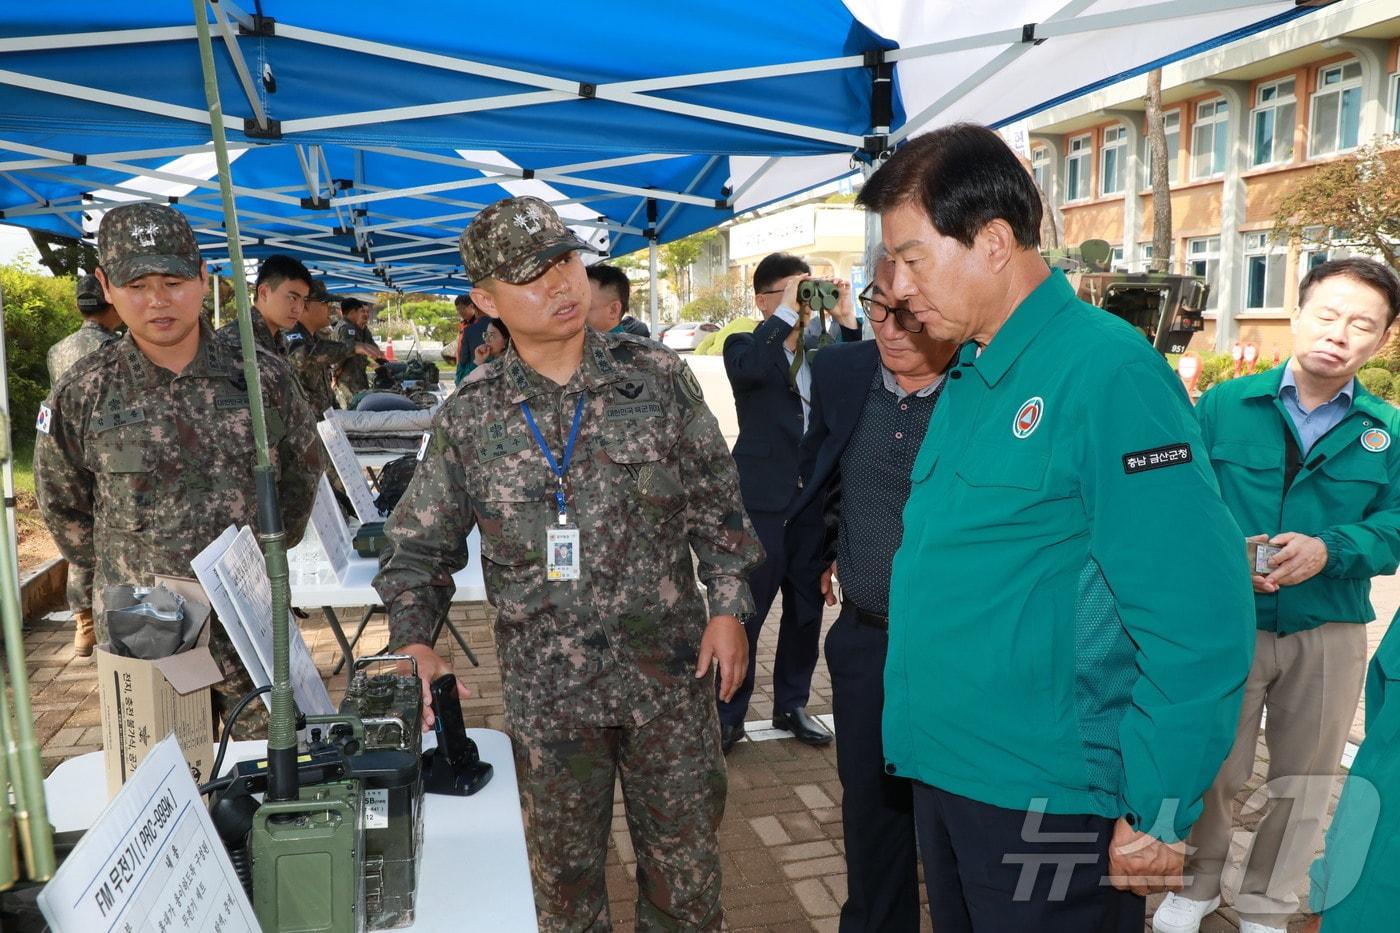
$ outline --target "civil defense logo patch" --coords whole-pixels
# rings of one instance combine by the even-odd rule
[[[1373,428],[1364,431],[1360,438],[1360,442],[1365,449],[1372,452],[1381,452],[1387,449],[1391,444],[1391,435],[1385,430],[1378,428]]]
[[[1014,419],[1012,428],[1014,436],[1019,439],[1024,439],[1034,432],[1042,419],[1044,404],[1043,399],[1038,396],[1027,400],[1019,409]]]

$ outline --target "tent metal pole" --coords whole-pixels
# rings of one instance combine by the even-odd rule
[[[266,795],[268,800],[295,800],[299,794],[295,752],[295,713],[290,673],[288,564],[275,473],[271,466],[261,381],[257,365],[256,352],[233,187],[229,172],[229,159],[213,53],[206,0],[193,0],[209,119],[219,171],[218,176],[228,234],[232,276],[236,296],[243,366],[255,443],[259,534],[265,557],[272,598],[273,663],[268,745],[269,780]]]
[[[14,788],[17,803],[16,822],[30,881],[48,881],[55,869],[52,828],[48,819],[39,746],[36,740],[22,628],[12,459],[13,454],[7,367],[4,360],[3,299],[0,295],[0,455],[3,459],[3,480],[5,525],[4,536],[0,541],[0,625],[2,629],[14,715],[5,752],[10,756],[9,779]]]
[[[658,326],[658,251],[657,242],[654,236],[648,239],[649,273],[650,277],[649,300],[649,321],[650,327],[654,332]]]
[[[211,276],[213,284],[213,309],[214,327],[216,330],[221,327],[221,297],[220,276],[216,273]]]
[[[8,70],[0,70],[0,84],[15,86],[80,100],[133,110],[147,114],[156,114],[201,124],[208,124],[208,115],[201,111],[160,101],[107,91],[82,85],[28,75]]]

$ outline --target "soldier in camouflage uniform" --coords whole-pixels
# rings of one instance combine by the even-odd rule
[[[761,561],[762,550],[740,502],[736,469],[690,369],[671,351],[652,341],[584,329],[591,295],[575,238],[546,203],[529,197],[504,200],[484,210],[462,236],[462,253],[482,311],[506,321],[515,341],[503,357],[475,369],[437,414],[412,483],[387,523],[388,546],[375,585],[389,611],[392,644],[415,656],[425,685],[448,668],[427,643],[434,623],[449,609],[451,573],[466,564],[465,536],[479,527],[487,593],[496,608],[507,729],[512,736],[541,931],[609,930],[604,873],[615,780],[620,773],[638,867],[637,929],[719,929],[722,921],[717,840],[727,783],[714,702],[714,665],[718,663],[721,695],[732,696],[747,668],[747,639],[738,618],[753,609],[744,575]],[[578,579],[549,579],[552,562],[576,556]],[[560,497],[578,537],[571,550],[559,540]],[[697,586],[693,550],[707,592],[708,612]]]
[[[355,346],[337,339],[330,325],[329,302],[341,300],[327,291],[323,283],[318,280],[313,282],[301,319],[283,338],[285,350],[314,413],[319,419],[327,409],[339,408],[332,383],[332,369],[357,352]]]
[[[367,370],[370,358],[378,360],[385,358],[368,328],[372,305],[359,299],[349,298],[341,302],[342,320],[335,325],[335,334],[338,339],[355,349],[355,353],[347,357],[334,371],[336,395],[342,407],[349,409],[351,400],[356,394],[369,388]]]
[[[296,326],[303,314],[305,303],[313,287],[313,280],[309,270],[299,261],[286,255],[272,255],[261,262],[255,284],[253,307],[251,311],[254,337],[259,346],[275,354],[285,355],[287,349],[279,336],[289,332]],[[237,349],[241,341],[238,321],[236,317],[218,330],[217,334]]]
[[[83,317],[83,322],[79,329],[52,346],[47,355],[47,366],[51,386],[55,385],[73,364],[106,342],[115,338],[117,328],[121,326],[121,320],[113,306],[107,302],[98,279],[90,274],[79,278],[76,287],[77,306]]]
[[[203,322],[199,309],[208,278],[191,228],[179,212],[167,206],[142,203],[117,207],[104,214],[99,230],[99,278],[128,328],[127,336],[107,344],[77,363],[40,409],[34,465],[39,510],[64,556],[74,564],[93,567],[98,619],[103,586],[150,583],[154,574],[190,576],[190,560],[231,524],[258,526],[253,468],[255,457],[248,394],[240,357]],[[285,361],[257,349],[270,448],[289,547],[300,539],[310,512],[320,467],[319,442],[313,419]],[[216,688],[215,706],[223,713],[253,686],[221,626],[214,625],[210,647],[227,676]],[[234,734],[251,736],[266,724],[262,704],[251,704]]]
[[[104,296],[100,282],[92,274],[78,278],[76,289],[77,306],[84,319],[80,328],[51,347],[46,358],[51,387],[56,386],[64,374],[79,360],[116,336],[115,331],[121,324],[120,316]],[[69,606],[75,621],[74,654],[82,658],[91,656],[95,643],[92,609],[92,567],[70,562],[68,576]]]

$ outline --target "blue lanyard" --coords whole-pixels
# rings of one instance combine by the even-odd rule
[[[563,525],[568,520],[564,492],[564,479],[570,467],[583,413],[586,393],[580,392],[561,464],[556,458],[538,427],[528,403],[524,401],[520,402],[520,408],[535,439],[548,464],[556,477],[557,483],[555,493],[559,519],[559,524]]]

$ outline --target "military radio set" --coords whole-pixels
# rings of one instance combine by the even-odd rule
[[[265,931],[338,932],[395,929],[413,923],[422,849],[424,792],[464,796],[482,788],[492,776],[492,766],[480,761],[475,744],[464,731],[454,675],[445,675],[432,684],[438,746],[423,753],[420,708],[421,694],[415,661],[407,655],[382,655],[357,659],[337,715],[302,717],[307,739],[297,756],[298,797],[292,800],[257,802],[268,786],[268,761],[239,762],[230,776],[208,784],[211,816]],[[368,672],[374,665],[407,663],[412,673]]]

